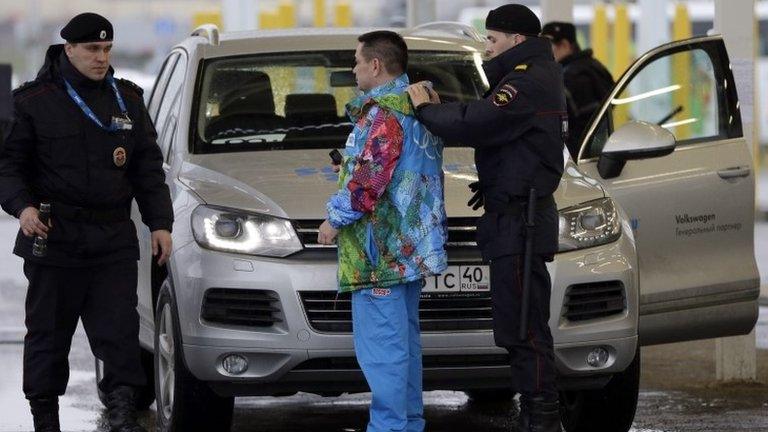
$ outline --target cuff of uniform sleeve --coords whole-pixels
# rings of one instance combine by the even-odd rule
[[[151,232],[159,230],[166,230],[172,233],[172,228],[173,222],[172,220],[164,219],[156,219],[145,222]]]
[[[7,203],[4,207],[7,212],[14,217],[19,218],[22,211],[28,207],[34,207],[35,205],[30,197],[25,193],[18,195]]]
[[[425,118],[429,115],[428,110],[437,105],[430,102],[426,102],[421,104],[415,108],[415,116],[420,122],[426,126],[427,119]]]
[[[415,110],[417,115],[425,108],[430,105],[434,105],[430,102],[422,102],[422,103],[415,107]]]

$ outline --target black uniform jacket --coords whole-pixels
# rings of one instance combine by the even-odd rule
[[[144,222],[152,231],[161,229],[170,230],[173,222],[173,211],[162,165],[162,154],[156,143],[156,133],[143,102],[141,89],[129,81],[115,80],[133,124],[131,130],[109,132],[101,128],[88,118],[68,94],[63,81],[64,76],[104,125],[109,125],[113,116],[121,114],[114,92],[106,80],[98,82],[90,80],[78,72],[63,53],[63,45],[53,45],[48,49],[45,62],[36,79],[14,91],[14,121],[0,155],[0,204],[5,211],[17,217],[23,209],[47,201],[52,202],[52,227],[48,239],[48,257],[38,259],[32,255],[32,239],[18,233],[14,253],[26,259],[57,266],[87,266],[127,259],[138,260],[139,253],[135,227],[129,217],[131,202],[135,197]],[[121,158],[120,148],[124,149],[125,159]]]
[[[593,53],[590,48],[573,54],[561,60],[563,68],[570,131],[567,146],[573,159],[577,159],[580,144],[594,114],[599,108],[601,103],[613,88],[614,82],[610,73],[600,62],[593,58]]]
[[[557,250],[558,224],[557,209],[553,202],[546,203],[558,186],[563,172],[563,122],[567,120],[561,66],[554,61],[549,40],[538,38],[530,39],[487,62],[484,67],[492,89],[482,99],[466,103],[424,104],[418,108],[417,114],[422,123],[433,133],[448,140],[461,142],[475,148],[475,161],[485,200],[485,213],[478,222],[477,240],[485,259],[506,255],[523,253],[525,235],[521,204],[526,202],[531,188],[535,188],[544,205],[539,206],[536,217],[535,253],[552,256]]]

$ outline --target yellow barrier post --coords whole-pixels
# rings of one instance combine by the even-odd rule
[[[606,8],[605,3],[596,3],[594,7],[594,18],[590,28],[590,33],[591,45],[594,53],[594,57],[605,65],[609,65],[608,58],[608,32],[609,32]]]
[[[222,13],[218,10],[211,10],[209,11],[204,11],[198,12],[193,14],[192,25],[193,23],[192,29],[196,28],[204,24],[215,24],[219,29],[223,29],[222,20]]]
[[[615,5],[615,15],[613,41],[613,75],[617,80],[630,65],[631,61],[630,51],[631,33],[631,24],[628,13],[628,6],[624,3],[619,3]],[[625,123],[629,120],[628,104],[619,105],[614,108],[614,123],[617,128]]]
[[[614,49],[613,74],[615,79],[618,79],[631,64],[631,55],[630,51],[631,43],[631,22],[629,17],[627,4],[623,3],[619,3],[615,5],[615,16],[613,40]]]
[[[296,27],[296,12],[295,7],[293,2],[289,0],[284,0],[279,3],[278,9],[278,24],[279,28],[291,28]]]
[[[314,27],[324,27],[327,25],[326,14],[326,4],[325,0],[314,0]]]
[[[680,89],[672,94],[673,103],[674,107],[681,107],[684,109],[674,118],[681,119],[687,119],[703,116],[701,110],[706,108],[701,106],[697,107],[692,105],[693,101],[691,97],[691,71],[693,67],[690,53],[684,52],[672,56],[672,72],[671,76],[677,77],[679,81],[675,83],[681,85]],[[688,12],[687,6],[681,2],[675,4],[675,12],[672,31],[673,40],[689,39],[692,35],[692,28]],[[691,124],[683,124],[673,129],[675,135],[678,140],[691,138]],[[701,121],[696,123],[701,126]]]
[[[335,27],[351,27],[353,19],[351,4],[345,0],[341,0],[336,3],[335,12]]]
[[[259,29],[275,29],[279,28],[280,21],[279,18],[279,12],[275,10],[262,10],[259,14]]]

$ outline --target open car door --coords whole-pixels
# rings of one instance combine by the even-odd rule
[[[737,92],[724,42],[721,36],[707,36],[669,43],[646,53],[627,70],[595,116],[584,138],[578,159],[580,169],[602,182],[607,191],[625,210],[631,219],[639,257],[640,303],[640,340],[644,345],[749,333],[758,315],[759,277],[754,255],[754,184],[753,159],[742,131]]]

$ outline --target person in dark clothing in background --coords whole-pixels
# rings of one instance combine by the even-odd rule
[[[12,109],[11,84],[11,66],[8,64],[0,64],[0,148],[2,148],[5,136],[5,132],[12,118]]]
[[[550,22],[543,27],[541,35],[550,39],[555,60],[563,66],[563,70],[569,121],[569,136],[567,147],[574,161],[578,158],[578,154],[585,130],[594,114],[599,108],[602,101],[607,96],[614,86],[614,81],[609,71],[594,57],[591,49],[581,49],[577,41],[575,28],[573,24],[564,22]]]
[[[535,14],[524,5],[508,4],[491,11],[486,20],[487,37],[486,52],[488,59],[483,66],[491,88],[482,99],[466,103],[441,103],[437,95],[422,84],[413,84],[408,90],[418,118],[430,132],[446,140],[457,141],[474,148],[479,182],[469,184],[476,195],[467,203],[477,208],[483,205],[485,212],[477,222],[477,241],[485,261],[490,261],[493,322],[495,344],[509,351],[512,371],[512,390],[521,394],[519,430],[523,432],[560,432],[560,417],[552,334],[549,328],[551,281],[545,262],[552,261],[558,247],[558,222],[557,207],[552,195],[558,186],[564,170],[563,147],[568,125],[561,67],[554,61],[549,41],[539,37],[541,26]],[[531,235],[533,243],[529,291],[528,318],[522,325],[523,307],[524,252],[527,235]],[[534,199],[535,231],[527,234],[524,217],[530,199]]]
[[[36,431],[59,432],[58,397],[65,392],[69,375],[68,354],[78,319],[82,319],[94,355],[104,362],[104,378],[97,385],[106,394],[107,416],[112,432],[138,432],[146,430],[136,422],[134,398],[136,389],[146,384],[140,353],[136,287],[139,252],[136,230],[129,213],[134,197],[144,222],[151,231],[153,252],[162,266],[171,254],[172,205],[154,129],[143,102],[141,89],[131,82],[114,78],[109,62],[113,36],[113,26],[101,15],[86,13],[76,16],[60,31],[67,44],[51,46],[36,79],[14,91],[14,119],[0,155],[0,206],[21,221],[14,252],[24,259],[24,271],[29,283],[26,305],[23,390],[30,404]],[[33,237],[47,238],[47,256],[33,255]],[[51,204],[51,224],[44,224],[38,217],[40,203]]]

